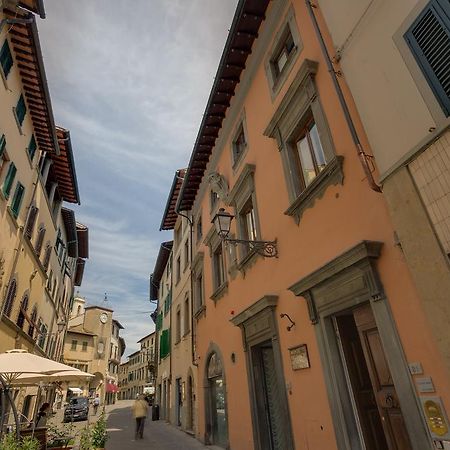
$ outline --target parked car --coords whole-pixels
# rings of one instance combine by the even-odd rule
[[[64,414],[64,422],[69,422],[79,420],[87,420],[89,413],[89,401],[88,397],[74,397],[70,399],[69,404],[65,407]]]

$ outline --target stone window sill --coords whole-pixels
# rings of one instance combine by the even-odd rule
[[[205,306],[204,304],[200,306],[194,314],[194,318],[197,320],[199,320],[203,315],[203,317],[206,316],[206,304]]]
[[[342,167],[343,165],[343,156],[335,156],[323,170],[300,195],[296,198],[285,212],[285,214],[294,217],[298,225],[305,210],[314,206],[316,200],[322,198],[327,188],[332,185],[343,184],[344,175]]]
[[[228,289],[228,282],[226,281],[219,286],[209,298],[215,302],[217,301],[224,296]]]
[[[260,255],[253,249],[254,250],[249,250],[246,255],[242,257],[242,259],[238,262],[237,267],[238,270],[245,273],[245,271],[249,269],[256,261]]]
[[[27,236],[24,236],[24,240],[27,244],[29,248],[31,254],[32,254],[37,266],[39,269],[45,281],[46,279],[47,281],[48,277],[46,271],[40,260],[38,254],[37,256],[36,251],[32,244],[30,240]]]
[[[19,230],[19,223],[18,225],[17,219],[9,205],[7,208],[7,210],[11,219],[13,223],[17,230],[18,228]]]

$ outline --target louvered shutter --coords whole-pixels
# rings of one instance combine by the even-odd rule
[[[33,233],[34,227],[36,221],[38,210],[38,208],[34,206],[31,206],[28,217],[25,232],[25,236],[29,239],[31,239]]]
[[[5,198],[9,198],[9,196],[12,186],[16,173],[17,170],[13,162],[9,166],[8,170],[3,187],[3,193],[5,197]]]
[[[0,158],[1,158],[4,152],[6,145],[6,139],[4,134],[3,133],[0,137]]]
[[[22,125],[26,114],[26,106],[25,101],[23,95],[21,95],[18,101],[16,108],[16,114],[19,124]]]
[[[36,141],[34,135],[32,135],[27,151],[31,161],[33,161],[33,160],[37,147]]]
[[[13,65],[13,60],[9,45],[7,40],[6,39],[0,51],[0,62],[5,78],[7,78]]]
[[[17,218],[19,214],[24,194],[25,189],[23,185],[22,184],[18,182],[16,188],[12,202],[11,206],[11,210],[15,218]]]
[[[17,287],[17,283],[15,279],[13,279],[9,285],[6,297],[5,302],[4,312],[7,317],[9,317],[11,313],[14,301],[16,294]]]
[[[41,252],[44,239],[46,230],[45,229],[45,228],[41,226],[38,231],[35,248],[36,255],[39,257]],[[44,266],[45,268],[45,263]]]
[[[449,0],[432,0],[415,21],[405,34],[405,38],[415,58],[435,95],[442,107],[447,117],[450,115],[450,4]]]

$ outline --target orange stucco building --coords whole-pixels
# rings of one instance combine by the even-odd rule
[[[324,49],[332,44],[320,14],[303,1],[241,0],[238,6],[177,203],[177,211],[188,212],[193,220],[192,282],[195,325],[197,435],[204,442],[235,450],[262,449],[405,449],[428,450],[450,438],[445,410],[450,410],[450,381],[420,301],[390,220],[385,200],[376,183],[377,176],[367,139],[344,79],[330,72]],[[228,242],[219,236],[212,221],[221,208],[235,216],[228,239],[275,241],[277,257],[259,254],[263,251],[245,243]]]

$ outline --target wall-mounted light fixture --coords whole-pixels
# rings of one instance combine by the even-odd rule
[[[280,318],[284,318],[285,317],[290,321],[290,325],[287,326],[287,331],[291,331],[291,330],[295,324],[294,320],[293,322],[289,315],[285,313],[281,313],[280,316]]]
[[[231,239],[227,237],[230,231],[232,219],[235,217],[226,211],[221,207],[214,217],[212,221],[215,226],[216,231],[219,236],[224,242],[228,242],[232,244],[243,244],[247,245],[250,251],[254,251],[264,257],[270,258],[278,256],[276,241],[249,240],[237,239]]]

